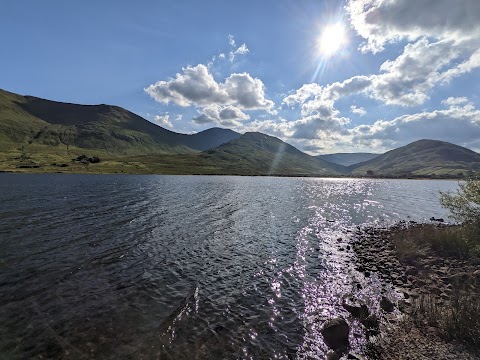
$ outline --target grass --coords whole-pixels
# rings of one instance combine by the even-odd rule
[[[422,326],[426,322],[428,325],[437,327],[443,336],[448,340],[456,340],[476,350],[480,350],[480,303],[478,299],[479,294],[463,289],[454,289],[451,296],[445,303],[441,304],[438,302],[437,298],[431,295],[423,295],[414,301],[414,310],[412,314],[414,320],[417,326]]]
[[[395,250],[399,260],[408,263],[415,262],[417,258],[424,257],[430,248],[439,255],[465,259],[480,256],[480,240],[479,231],[476,227],[467,225],[455,226],[440,226],[432,224],[424,224],[426,225],[417,226],[400,230],[394,233],[392,239],[395,245]]]

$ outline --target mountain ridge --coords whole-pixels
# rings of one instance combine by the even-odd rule
[[[2,119],[2,126],[0,130],[4,139],[16,132],[12,129],[18,128],[23,129],[22,135],[10,137],[16,143],[20,142],[35,143],[57,146],[63,144],[88,149],[104,149],[108,152],[125,154],[132,153],[145,153],[160,152],[187,153],[191,151],[202,151],[239,137],[240,134],[228,129],[212,128],[192,135],[177,133],[152,123],[133,113],[118,106],[101,104],[97,105],[84,105],[47,100],[32,96],[23,96],[8,92],[0,89],[0,115]]]
[[[426,139],[421,139],[401,147],[389,151],[365,162],[363,162],[347,167],[352,175],[361,176],[369,175],[374,176],[403,177],[412,177],[410,176],[422,177],[453,176],[462,177],[468,174],[480,171],[480,154],[464,147],[447,142],[438,140]]]
[[[326,160],[325,156],[310,156],[278,138],[257,132],[238,133],[228,129],[212,128],[190,135],[177,133],[152,123],[121,107],[103,104],[97,105],[85,105],[65,103],[11,93],[0,89],[0,171],[31,172],[65,172],[195,174],[228,174],[251,175],[389,177],[461,177],[480,171],[480,154],[466,148],[446,142],[423,139],[382,154],[360,153],[340,153],[327,155],[340,157],[357,160],[364,156],[377,156],[372,159],[347,166]],[[95,159],[95,164],[85,164],[86,159]]]
[[[370,160],[382,154],[375,153],[371,153],[359,152],[357,153],[337,153],[318,155],[315,157],[321,158],[327,161],[341,165],[346,166],[350,166],[362,162]]]

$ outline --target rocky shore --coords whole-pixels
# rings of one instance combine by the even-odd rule
[[[416,256],[403,258],[399,253],[397,239],[403,236],[410,236],[416,232],[425,231],[426,227],[449,227],[442,224],[420,224],[402,222],[388,229],[367,228],[359,229],[353,234],[352,245],[356,258],[356,269],[366,277],[377,276],[386,284],[391,284],[399,295],[395,300],[383,295],[380,303],[383,315],[379,317],[378,333],[371,336],[371,353],[367,358],[380,359],[480,359],[480,353],[474,348],[465,346],[461,341],[450,339],[438,322],[422,312],[426,306],[430,312],[435,311],[440,315],[443,309],[449,309],[458,289],[469,294],[476,294],[480,297],[480,259],[476,257],[465,259],[441,255],[427,247],[423,247]],[[364,322],[367,316],[358,315]],[[368,316],[368,311],[363,313]]]

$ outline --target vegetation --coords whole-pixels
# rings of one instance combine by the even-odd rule
[[[475,349],[480,350],[480,303],[478,300],[478,294],[463,288],[455,288],[448,300],[444,304],[439,303],[436,297],[428,294],[420,296],[414,303],[412,316],[417,326],[434,326],[438,328],[443,336],[449,340],[456,340],[466,345]]]
[[[280,175],[284,174],[305,175],[317,175],[321,176],[330,175],[340,175],[345,168],[339,165],[329,163],[321,159],[310,156],[302,152],[277,138],[260,133],[254,132],[247,133],[237,139],[205,152],[201,157],[217,164],[222,164],[222,166],[228,173],[245,172],[249,172],[256,175]]]
[[[417,226],[393,233],[393,239],[397,256],[402,261],[408,263],[414,263],[420,258],[424,257],[429,249],[440,255],[466,259],[473,257],[480,256],[480,240],[476,235],[476,228],[467,225],[461,226],[440,226],[433,224],[426,224],[421,226]]]
[[[459,183],[459,188],[456,193],[441,193],[441,202],[442,206],[450,210],[454,219],[463,223],[474,227],[480,230],[480,176],[475,177],[470,177],[464,182]]]
[[[21,146],[28,147],[33,144],[57,147],[74,147],[94,150],[103,150],[111,154],[121,155],[167,153],[182,154],[202,151],[239,137],[238,133],[225,129],[214,128],[192,135],[181,134],[170,131],[154,124],[129,111],[116,106],[106,105],[80,105],[56,102],[29,96],[22,96],[0,90],[0,151],[10,150]]]

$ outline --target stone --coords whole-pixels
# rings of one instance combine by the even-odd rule
[[[418,269],[415,267],[407,267],[406,271],[405,272],[406,275],[409,276],[407,275],[413,276],[418,274]]]
[[[369,315],[367,318],[360,321],[368,330],[378,330],[379,328],[379,322],[378,317],[374,314]]]
[[[380,307],[386,312],[391,313],[389,312],[393,312],[394,308],[394,305],[391,300],[384,296],[382,296],[380,303]]]
[[[369,315],[369,311],[368,307],[364,304],[360,304],[359,302],[353,301],[344,300],[343,304],[342,302],[342,307],[350,313],[354,318],[358,318],[363,319],[368,317]]]
[[[339,318],[328,319],[324,324],[321,330],[321,333],[324,339],[326,345],[330,348],[334,350],[344,347],[349,347],[349,338],[350,328],[347,322],[343,318],[337,317]]]

